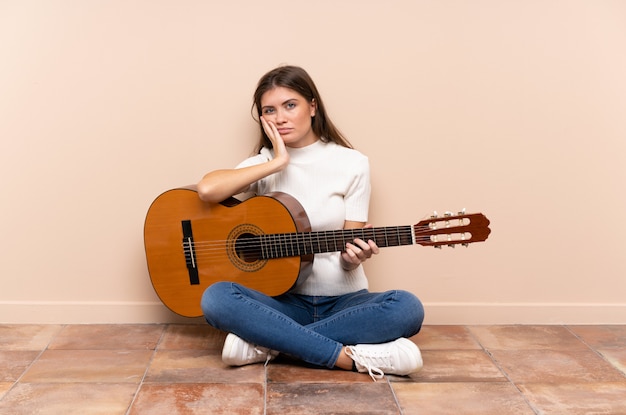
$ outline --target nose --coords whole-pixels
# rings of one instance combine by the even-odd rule
[[[281,124],[286,122],[286,115],[283,109],[277,109],[275,115],[275,123],[277,124]]]

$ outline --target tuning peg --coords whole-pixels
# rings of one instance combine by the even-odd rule
[[[449,217],[453,216],[453,213],[449,211],[446,211],[444,214],[445,217]]]
[[[448,247],[453,248],[457,247],[456,246],[456,244],[449,244]]]
[[[437,211],[433,211],[433,214],[431,216],[432,219],[434,219],[438,218],[438,215]]]
[[[437,249],[442,249],[442,246],[440,245],[434,245],[434,248]]]
[[[458,215],[465,215],[466,211],[466,208],[463,208],[462,210],[458,212]]]
[[[462,243],[461,245],[467,248],[469,247],[469,243]]]

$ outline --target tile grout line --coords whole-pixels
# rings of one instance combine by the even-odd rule
[[[626,377],[626,373],[621,370],[613,364],[599,351],[595,348],[590,345],[581,337],[574,332],[569,326],[570,325],[564,325],[563,327],[569,332],[578,340],[587,347],[595,354],[605,362],[615,369],[616,370],[621,373]]]
[[[130,415],[132,409],[137,399],[139,393],[143,385],[148,372],[155,358],[157,350],[163,339],[166,333],[169,324],[163,324],[163,329],[159,339],[156,344],[153,351],[152,350],[152,355],[146,366],[146,368],[142,377],[138,383],[137,387],[134,393],[125,415]]]
[[[390,380],[388,376],[385,376],[386,381],[391,391],[394,401],[395,402],[399,412],[399,415],[403,415],[402,407],[401,406],[397,396]]]
[[[529,400],[528,398],[518,386],[510,377],[490,351],[485,347],[475,335],[472,330],[470,326],[464,326],[468,331],[472,339],[476,342],[487,355],[494,364],[507,380],[508,383],[511,384],[520,395],[524,401],[533,412],[537,415],[541,413]]]
[[[32,367],[41,357],[45,351],[49,348],[50,344],[55,340],[61,331],[69,325],[65,324],[62,324],[58,332],[54,335],[37,355],[30,363],[22,372],[21,374],[15,381],[8,390],[6,390],[3,396],[0,400],[1,401],[7,396],[8,396],[10,392],[20,384],[21,380],[25,375]]]
[[[264,374],[263,393],[263,415],[267,415],[267,405],[268,383],[268,366],[270,361],[268,355],[268,361],[267,359],[264,365]]]

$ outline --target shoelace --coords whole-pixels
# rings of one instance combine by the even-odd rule
[[[259,355],[266,354],[266,359],[264,365],[266,367],[272,359],[272,355],[270,352],[270,351],[265,352],[255,347],[255,349],[254,349]]]
[[[374,364],[373,360],[375,359],[374,357],[361,355],[354,347],[348,346],[344,352],[350,357],[358,364],[362,366],[367,369],[370,376],[375,383],[378,379],[382,379],[384,376],[384,372]]]
[[[272,351],[270,350],[265,349],[265,350],[260,348],[256,345],[253,349],[253,350],[257,355],[261,355],[266,354],[266,359],[264,365],[265,366],[267,366],[271,360],[275,357]]]

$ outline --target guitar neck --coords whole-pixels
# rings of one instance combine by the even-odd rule
[[[380,247],[389,247],[416,244],[413,226],[398,226],[321,231],[297,233],[269,234],[259,236],[260,254],[263,259],[269,259],[331,252],[344,251],[347,243],[353,243],[354,239],[372,240]]]
[[[238,248],[254,252],[254,257],[266,259],[289,257],[341,251],[345,250],[346,244],[351,243],[357,238],[365,241],[372,240],[381,248],[416,244],[435,247],[449,246],[453,247],[458,244],[466,246],[471,243],[485,241],[490,234],[489,221],[483,214],[479,213],[470,214],[460,213],[456,215],[447,215],[443,217],[433,217],[421,221],[414,225],[364,228],[309,232],[274,234],[265,234],[252,237]]]

